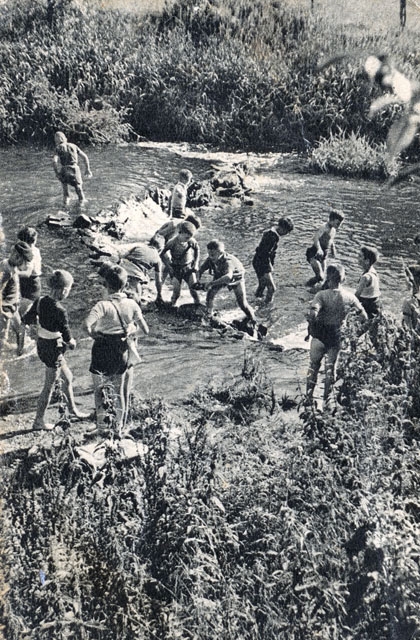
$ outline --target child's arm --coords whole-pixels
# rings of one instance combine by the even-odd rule
[[[368,274],[363,274],[360,279],[358,286],[355,292],[356,297],[359,298],[361,297],[366,287],[370,286],[372,279],[370,275]]]
[[[90,163],[87,154],[82,151],[78,146],[77,148],[77,152],[84,162],[85,166],[85,175],[88,177],[92,177],[92,174],[90,168]]]
[[[139,305],[136,306],[138,306],[138,310],[136,312],[136,316],[135,320],[138,325],[140,326],[144,333],[144,334],[148,335],[149,333],[149,328],[143,316],[141,309]]]
[[[169,242],[163,250],[160,257],[163,263],[166,267],[170,276],[172,277],[173,273],[172,262],[169,256],[169,252],[172,246],[173,242]]]
[[[200,255],[200,248],[197,242],[195,240],[194,242],[194,247],[193,245],[194,255],[193,268],[196,272],[197,271],[199,267]]]
[[[315,248],[317,252],[315,258],[324,258],[324,252],[322,248],[320,243],[320,239],[326,229],[323,226],[322,228],[318,230],[315,234],[313,238],[313,245]]]
[[[203,273],[208,270],[210,269],[210,262],[209,258],[206,258],[199,268],[198,271],[198,279],[200,279]]]
[[[54,171],[58,179],[59,178],[60,180],[60,175],[61,163],[58,154],[55,154],[53,158],[53,165]]]
[[[26,325],[32,325],[36,323],[38,312],[38,300],[35,300],[28,310],[24,315],[22,318],[22,322]]]
[[[162,263],[163,262],[159,261],[155,268],[155,284],[157,292],[157,299],[158,301],[162,300]]]

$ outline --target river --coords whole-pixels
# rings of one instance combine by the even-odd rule
[[[225,240],[227,250],[237,255],[247,268],[247,283],[251,304],[257,280],[250,264],[253,253],[262,231],[283,215],[292,216],[295,226],[293,233],[281,240],[276,263],[277,292],[270,308],[257,312],[262,321],[269,326],[269,342],[298,331],[302,345],[301,327],[311,294],[303,284],[311,275],[311,270],[305,259],[305,252],[315,230],[327,220],[327,206],[342,207],[347,217],[337,236],[338,257],[347,269],[347,287],[354,289],[361,274],[356,259],[361,244],[375,245],[382,255],[378,266],[385,309],[398,315],[407,290],[402,271],[402,258],[411,262],[419,257],[413,238],[420,229],[418,211],[419,189],[415,182],[386,190],[376,181],[349,180],[300,172],[304,162],[293,156],[213,154],[183,145],[132,145],[89,149],[93,178],[85,183],[89,214],[94,214],[131,193],[143,195],[147,187],[174,184],[181,166],[190,169],[197,179],[205,178],[212,163],[221,160],[247,160],[252,170],[249,181],[253,188],[253,206],[233,204],[205,208],[198,212],[204,222],[198,238],[204,256],[207,241],[215,237]],[[82,331],[81,320],[102,292],[96,283],[86,248],[82,246],[74,231],[56,232],[41,223],[61,208],[61,187],[53,175],[51,150],[26,148],[2,149],[2,162],[0,166],[1,210],[7,250],[14,240],[18,228],[24,223],[39,227],[38,245],[41,251],[45,273],[54,268],[67,268],[74,274],[75,284],[66,305],[79,347],[67,357],[75,376],[75,392],[87,408],[92,404],[91,383],[88,371],[91,341]],[[175,322],[168,315],[146,314],[151,336],[142,339],[142,362],[136,366],[136,394],[142,397],[160,396],[169,399],[184,397],[200,384],[215,378],[239,375],[245,350],[259,360],[272,379],[277,395],[297,395],[303,388],[308,355],[304,349],[298,348],[281,352],[269,349],[267,344],[223,337],[217,331],[190,325],[189,321]],[[6,392],[21,398],[18,410],[33,410],[42,382],[42,366],[35,354],[5,361],[11,387]],[[225,308],[233,307],[234,297],[225,293],[216,303]]]

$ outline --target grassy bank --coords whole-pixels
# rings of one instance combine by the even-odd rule
[[[146,447],[144,455],[127,462],[121,458],[117,442],[107,450],[105,467],[96,471],[80,460],[72,436],[56,437],[53,448],[34,447],[25,455],[10,456],[3,465],[3,563],[9,588],[4,597],[2,618],[7,638],[145,638],[183,638],[240,640],[289,638],[385,640],[391,637],[412,639],[420,631],[418,541],[420,514],[418,495],[419,406],[418,393],[420,351],[398,327],[386,319],[363,337],[352,327],[348,328],[340,373],[340,389],[334,411],[328,415],[302,406],[299,419],[282,411],[269,382],[254,361],[246,360],[236,379],[203,388],[175,408],[156,401],[136,406],[132,437]]]
[[[391,108],[370,122],[366,118],[372,90],[362,76],[359,63],[330,68],[320,74],[314,70],[320,58],[332,52],[358,48],[369,51],[390,51],[402,70],[412,76],[418,75],[418,34],[389,29],[386,33],[369,35],[357,27],[341,27],[297,8],[292,9],[280,2],[237,0],[202,2],[179,0],[161,13],[147,18],[133,13],[96,9],[91,5],[62,0],[47,5],[39,0],[15,0],[1,7],[0,82],[0,143],[5,144],[25,141],[50,142],[54,129],[63,129],[74,139],[83,144],[107,142],[144,136],[154,140],[178,140],[259,151],[312,151],[321,139],[328,139],[331,135],[356,133],[377,144],[382,143],[397,111]],[[419,153],[416,142],[411,154]]]

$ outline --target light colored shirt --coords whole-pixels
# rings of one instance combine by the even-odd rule
[[[310,313],[316,317],[318,322],[324,325],[336,326],[340,326],[352,308],[365,315],[363,308],[360,302],[354,294],[348,290],[339,288],[340,289],[328,289],[319,291],[315,296],[310,305]]]
[[[142,312],[138,304],[124,293],[115,293],[110,295],[108,300],[99,301],[94,306],[88,315],[85,322],[89,333],[93,332],[108,335],[115,335],[124,333],[124,329],[117,313],[119,313],[124,324],[127,334],[135,333],[139,324],[142,324],[143,320]]]
[[[175,185],[172,193],[171,204],[171,213],[174,211],[180,211],[184,212],[185,210],[187,199],[187,186],[180,182]]]

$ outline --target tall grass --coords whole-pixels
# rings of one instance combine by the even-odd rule
[[[40,0],[17,0],[1,6],[0,83],[0,142],[47,141],[57,127],[63,129],[76,140],[97,143],[144,136],[157,140],[180,140],[205,143],[221,147],[260,150],[312,150],[318,142],[342,131],[348,135],[355,132],[378,144],[383,142],[396,113],[390,109],[370,123],[366,117],[372,90],[361,74],[358,61],[333,67],[320,74],[315,69],[320,58],[338,50],[390,51],[403,71],[415,77],[418,66],[419,40],[407,30],[404,34],[390,30],[387,34],[367,35],[356,28],[353,33],[302,10],[291,9],[279,2],[240,0],[198,2],[178,0],[160,14],[148,17],[97,8],[90,3],[60,0],[48,6]],[[416,143],[412,153],[419,153]]]

